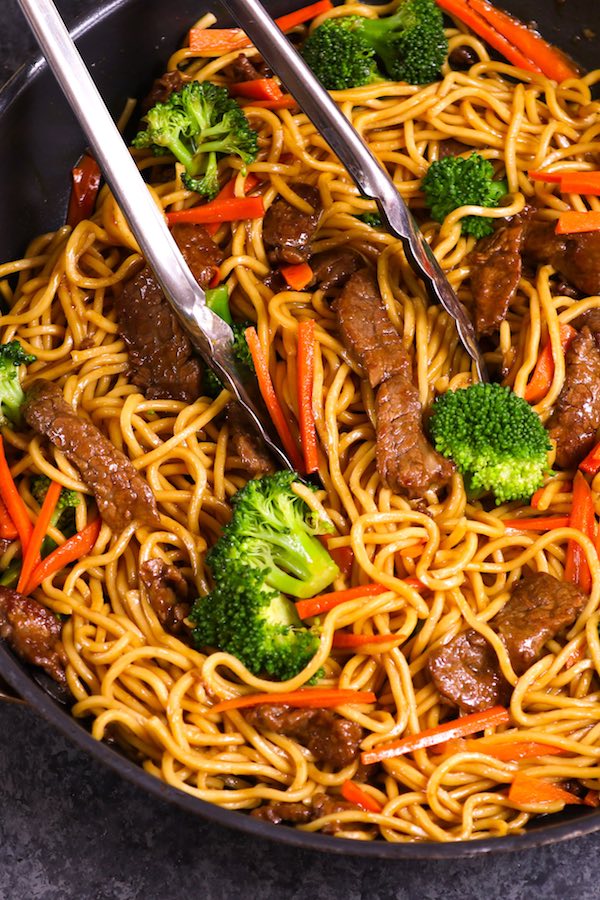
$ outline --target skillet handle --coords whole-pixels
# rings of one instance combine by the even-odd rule
[[[15,703],[25,703],[25,702],[0,676],[0,702]]]

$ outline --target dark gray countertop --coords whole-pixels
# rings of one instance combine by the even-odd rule
[[[196,897],[218,900],[246,895],[257,900],[313,900],[398,898],[404,900],[485,898],[489,900],[536,900],[541,897],[587,900],[600,897],[600,835],[541,849],[464,861],[394,863],[335,857],[287,848],[207,824],[142,793],[74,748],[26,707],[0,704],[0,900],[171,900]],[[0,82],[6,79],[34,46],[12,0],[2,0],[0,39]],[[68,19],[92,9],[96,0],[62,0],[58,5]]]

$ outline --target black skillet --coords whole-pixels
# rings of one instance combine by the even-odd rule
[[[21,69],[0,94],[0,262],[18,257],[32,236],[59,227],[64,221],[70,168],[85,145],[82,134],[46,66],[38,58]],[[261,822],[237,811],[223,810],[170,787],[151,776],[112,747],[92,739],[84,722],[72,718],[60,698],[53,699],[38,683],[39,675],[21,663],[5,644],[0,642],[0,674],[15,694],[85,750],[145,790],[203,818],[284,843],[323,851],[392,859],[423,858],[455,858],[541,846],[600,830],[600,811],[582,808],[538,819],[523,835],[477,841],[449,843],[374,843],[352,842]],[[98,3],[97,9],[77,26],[78,43],[102,93],[115,115],[121,110],[127,96],[143,96],[153,77],[161,73],[171,52],[180,44],[189,26],[207,9],[219,10],[215,0],[202,4],[195,0],[114,0]],[[588,69],[597,65],[600,39],[600,7],[587,0],[504,0],[503,6],[526,20],[535,21],[546,38],[562,47]],[[276,16],[303,4],[286,0],[266,0],[269,10]]]

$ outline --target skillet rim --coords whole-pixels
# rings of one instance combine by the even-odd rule
[[[375,859],[405,860],[430,859],[438,860],[463,859],[494,853],[506,853],[545,846],[584,836],[600,830],[600,810],[583,809],[578,813],[558,814],[520,835],[443,843],[431,842],[370,842],[352,841],[312,832],[303,832],[289,826],[275,825],[252,818],[241,811],[224,809],[162,782],[107,744],[94,739],[82,723],[73,717],[67,709],[53,699],[37,684],[27,669],[4,643],[0,641],[0,675],[26,704],[77,746],[132,784],[188,813],[247,834],[301,849]],[[0,90],[0,122],[8,110],[48,67],[42,56],[37,54],[24,63],[9,79]],[[77,18],[69,32],[76,40],[135,0],[110,0],[107,4]]]

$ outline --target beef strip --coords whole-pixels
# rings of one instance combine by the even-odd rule
[[[363,259],[357,252],[350,248],[336,248],[316,255],[310,260],[314,275],[314,282],[320,289],[325,290],[343,286],[347,281],[363,264]]]
[[[486,335],[497,331],[501,323],[505,318],[510,304],[516,293],[521,275],[522,263],[520,254],[524,232],[524,221],[516,220],[510,224],[498,228],[493,234],[479,242],[471,258],[471,288],[475,304],[475,325],[478,335]]]
[[[585,326],[589,329],[597,343],[600,343],[600,308],[596,307],[587,310],[570,323],[576,330],[582,330]]]
[[[188,602],[189,587],[185,579],[177,567],[166,563],[159,558],[154,558],[143,563],[139,571],[140,578],[147,591],[150,603],[163,627],[170,633],[177,635],[186,634],[184,620],[189,614],[192,605]]]
[[[259,71],[248,57],[244,53],[240,53],[231,64],[231,78],[234,83],[238,82],[251,81],[259,79],[263,77]]]
[[[429,489],[437,489],[449,482],[453,469],[452,464],[436,452],[426,439],[422,424],[422,411],[417,390],[412,381],[411,365],[399,335],[390,320],[380,294],[375,276],[370,269],[362,269],[351,277],[334,304],[344,344],[356,357],[368,376],[371,386],[376,389],[377,433],[377,468],[387,485],[393,490],[416,499]]]
[[[449,156],[458,156],[468,151],[473,151],[473,148],[454,138],[448,138],[438,142],[438,158],[443,159]]]
[[[541,655],[545,643],[571,625],[586,604],[586,595],[572,583],[563,583],[547,573],[535,573],[521,580],[514,589],[512,595],[503,608],[489,623],[505,644],[513,668],[518,676],[523,674]],[[471,628],[430,654],[428,665],[429,673],[438,691],[451,702],[468,712],[485,710],[499,704],[507,706],[512,689],[502,674],[495,652],[484,637]]]
[[[62,625],[59,619],[37,601],[5,586],[0,586],[0,637],[4,639],[25,662],[42,667],[53,679],[61,684],[66,684],[65,672],[66,656],[60,641]]]
[[[271,802],[255,809],[251,812],[251,816],[275,824],[306,824],[328,815],[349,811],[357,811],[356,805],[337,797],[333,797],[320,793],[313,795],[307,803],[299,802],[292,803],[284,802]],[[347,830],[353,826],[334,821],[323,827],[322,832],[326,834],[335,834],[341,831]]]
[[[154,81],[150,91],[141,104],[141,112],[143,116],[157,103],[164,103],[170,98],[171,94],[181,89],[190,80],[189,76],[176,69],[165,73]]]
[[[258,730],[268,730],[294,738],[311,752],[316,762],[324,762],[338,769],[349,765],[358,757],[363,731],[358,724],[344,719],[325,709],[294,709],[284,705],[263,704],[249,710],[246,714],[247,722]]]
[[[202,367],[195,357],[191,343],[168,303],[151,269],[147,265],[127,282],[115,302],[120,331],[129,352],[129,362],[132,382],[140,388],[148,399],[161,398],[192,402],[201,394]],[[222,252],[203,227],[189,224],[176,224],[171,232],[200,287],[206,288],[224,257]]]
[[[526,261],[537,265],[550,264],[573,286],[587,296],[600,294],[600,232],[594,232],[566,235],[556,235],[554,223],[533,220],[527,225],[523,247],[523,255]]]
[[[272,264],[297,264],[307,261],[310,256],[311,242],[318,227],[322,212],[320,193],[317,188],[306,184],[290,184],[291,189],[314,208],[312,213],[306,213],[299,210],[282,197],[278,197],[266,212],[263,222],[263,237],[269,259]]]
[[[155,527],[160,526],[160,518],[152,490],[127,457],[110,442],[94,424],[78,415],[65,401],[62,392],[58,386],[51,382],[40,379],[33,383],[27,393],[23,408],[23,414],[26,421],[36,432],[48,438],[80,472],[83,482],[93,491],[101,516],[114,533],[118,533],[134,519],[143,524]]]
[[[596,432],[600,424],[600,350],[589,329],[586,325],[572,340],[565,357],[565,380],[553,412],[546,425],[549,431],[549,436],[556,441],[556,463],[563,468],[575,467],[591,449],[595,441]]]
[[[227,408],[227,420],[229,428],[229,437],[234,455],[240,458],[243,467],[250,477],[254,477],[275,472],[275,466],[264,442],[253,427],[247,422],[243,411],[237,403],[230,403]]]

